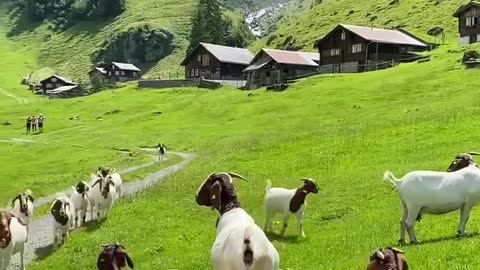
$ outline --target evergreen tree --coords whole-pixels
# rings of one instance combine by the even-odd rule
[[[222,10],[221,6],[218,0],[199,0],[197,7],[193,15],[192,20],[192,28],[190,36],[190,43],[188,51],[192,50],[199,42],[205,42],[219,44],[224,44],[225,38],[226,27],[226,23],[223,17]]]

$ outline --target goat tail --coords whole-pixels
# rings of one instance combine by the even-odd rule
[[[391,171],[386,171],[384,174],[384,180],[388,180],[389,181],[396,187],[397,187],[398,183],[400,180],[395,177]]]
[[[243,245],[243,260],[244,264],[247,268],[247,269],[251,267],[254,261],[255,254],[254,253],[254,245],[253,241],[255,241],[254,236],[254,231],[253,231],[251,226],[248,226],[245,230],[244,234]]]
[[[271,180],[267,180],[267,185],[265,189],[265,192],[268,192],[272,187],[272,181]]]

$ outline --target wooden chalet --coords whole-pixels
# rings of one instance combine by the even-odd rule
[[[318,73],[319,54],[315,53],[269,49],[262,49],[254,58],[251,65],[244,70],[247,75],[247,89],[255,89],[264,86],[285,83],[290,79],[316,74]]]
[[[141,77],[141,70],[134,65],[129,63],[111,62],[106,67],[102,69],[103,68],[98,67],[91,71],[97,71],[104,75],[108,79],[115,81],[122,81],[120,82],[126,81],[133,80],[137,79]]]
[[[199,43],[187,56],[182,62],[181,65],[185,67],[185,76],[187,79],[198,80],[202,79],[223,80],[245,80],[243,70],[248,67],[254,56],[248,49],[224,46],[206,43]]]
[[[458,19],[459,43],[461,46],[470,44],[480,42],[480,2],[472,1],[458,8],[456,12],[452,15]]]
[[[379,69],[393,66],[396,61],[404,61],[413,60],[416,52],[429,49],[429,44],[412,34],[401,29],[391,30],[359,26],[340,24],[321,39],[316,42],[314,46],[318,49],[320,56],[319,69],[320,73],[336,73],[359,72]]]
[[[64,86],[71,86],[76,85],[76,83],[69,79],[56,75],[52,75],[40,81],[40,88],[42,92],[42,94],[46,94],[48,92],[47,91],[55,89]]]

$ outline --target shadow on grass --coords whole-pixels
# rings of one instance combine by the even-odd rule
[[[271,241],[277,241],[279,242],[292,244],[297,243],[305,242],[308,239],[298,236],[294,235],[282,236],[278,234],[271,232],[267,232],[266,234],[267,238]]]
[[[37,260],[43,260],[47,258],[49,256],[54,252],[53,243],[50,244],[46,246],[40,247],[35,250],[35,253],[37,257]]]
[[[83,226],[85,228],[84,231],[87,232],[92,232],[97,230],[101,228],[106,219],[103,220],[99,222],[95,221],[90,221],[86,222]]]
[[[423,245],[440,243],[440,242],[452,240],[461,241],[465,239],[472,238],[480,236],[480,233],[476,232],[475,233],[471,233],[464,237],[461,237],[457,235],[453,235],[436,238],[430,239],[428,239],[424,241],[420,241],[420,243],[418,244],[408,243],[410,244],[405,244],[401,245],[397,243],[395,243],[395,245],[406,246],[412,246],[419,245],[419,246]]]

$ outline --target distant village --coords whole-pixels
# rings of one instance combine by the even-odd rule
[[[224,85],[231,85],[240,89],[250,90],[264,87],[274,90],[284,90],[289,84],[299,79],[319,74],[336,73],[354,73],[371,71],[393,67],[403,62],[426,61],[417,53],[435,48],[438,44],[430,43],[411,33],[402,29],[384,29],[353,25],[339,24],[323,37],[315,42],[314,46],[318,52],[290,51],[264,48],[254,54],[248,49],[205,43],[199,43],[185,58],[181,63],[185,70],[185,79],[177,80],[141,80],[142,71],[133,64],[129,63],[112,62],[103,67],[94,67],[89,73],[89,77],[114,82],[121,82],[137,80],[140,88],[165,88],[191,86],[214,88]],[[480,14],[480,2],[470,2],[457,9],[453,16],[458,18],[459,28],[459,44],[462,46],[480,41],[480,26],[477,14]],[[57,75],[53,75],[33,85],[28,83],[28,78],[24,78],[23,83],[28,85],[31,90],[43,95],[62,98],[83,95],[83,89],[72,80]],[[430,31],[432,36],[444,35],[442,28],[436,27]]]

